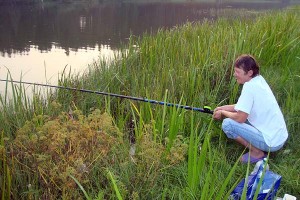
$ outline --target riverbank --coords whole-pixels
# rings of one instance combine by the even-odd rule
[[[247,165],[240,164],[238,160],[244,149],[228,140],[221,131],[219,122],[211,121],[211,115],[124,100],[62,90],[50,93],[45,100],[35,96],[32,102],[25,101],[26,91],[23,85],[15,85],[14,99],[8,100],[1,93],[1,152],[2,156],[0,170],[3,175],[1,182],[3,195],[11,194],[14,199],[43,198],[81,198],[86,197],[98,199],[104,198],[149,199],[172,197],[176,199],[226,199],[228,193],[241,178],[247,176]],[[299,116],[300,106],[297,102],[300,97],[298,66],[300,50],[299,25],[299,7],[296,9],[263,14],[255,20],[230,20],[220,19],[215,22],[190,23],[167,30],[160,30],[154,35],[145,34],[142,38],[131,37],[128,45],[123,51],[122,58],[108,65],[105,61],[93,64],[82,77],[66,72],[59,80],[59,85],[167,101],[200,107],[208,105],[213,108],[220,104],[235,103],[240,91],[232,76],[232,63],[236,56],[242,53],[252,53],[261,65],[261,72],[269,83],[281,107],[286,120],[290,136],[283,150],[271,155],[269,162],[270,169],[282,176],[282,182],[277,195],[282,196],[285,192],[299,197],[299,147],[297,134],[300,130]],[[255,166],[250,165],[250,170]]]

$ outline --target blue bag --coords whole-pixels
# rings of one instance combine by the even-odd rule
[[[272,172],[272,171],[267,170],[264,175],[262,185],[261,184],[260,190],[257,197],[257,200],[271,200],[275,199],[277,191],[280,185],[281,180],[281,176]],[[236,187],[232,192],[229,199],[234,200],[240,200],[241,196],[242,196],[245,179],[243,179]],[[246,196],[246,200],[252,200],[253,198],[254,197],[250,196],[253,184],[257,176],[257,172],[256,174],[250,175],[248,176],[247,191]]]

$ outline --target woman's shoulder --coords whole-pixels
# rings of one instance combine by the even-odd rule
[[[248,85],[252,85],[256,86],[263,85],[268,85],[268,84],[262,75],[258,75],[254,77],[249,81],[244,84]]]
[[[258,91],[262,89],[268,88],[269,86],[265,79],[264,80],[263,76],[259,75],[257,76],[256,76],[249,81],[244,84],[243,89],[246,90],[250,90],[254,92]]]

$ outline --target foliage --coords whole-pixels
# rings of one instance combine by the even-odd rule
[[[19,129],[14,140],[11,144],[11,155],[8,159],[10,164],[15,166],[11,173],[15,181],[21,178],[28,181],[21,183],[25,186],[42,190],[40,195],[44,198],[56,198],[61,195],[68,198],[78,198],[80,195],[74,189],[76,185],[69,175],[74,176],[80,183],[85,184],[91,179],[90,171],[96,161],[106,167],[111,161],[109,158],[109,153],[113,147],[122,142],[119,130],[113,126],[111,117],[106,113],[102,113],[96,108],[90,115],[86,117],[78,110],[74,110],[71,114],[63,112],[56,117],[52,117],[45,115],[35,116],[31,121],[27,121],[23,127]],[[19,174],[20,169],[23,173]],[[30,177],[34,177],[33,181]]]

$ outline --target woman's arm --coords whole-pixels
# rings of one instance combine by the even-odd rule
[[[248,114],[242,111],[232,112],[224,110],[221,110],[217,112],[220,112],[221,117],[225,117],[230,118],[240,123],[244,123],[247,119],[248,118]]]
[[[215,110],[213,111],[223,110],[231,112],[236,112],[234,108],[235,106],[235,104],[231,105],[226,105],[215,108]]]
[[[240,111],[236,111],[234,108],[235,105],[234,104],[232,105],[226,105],[218,107],[214,110],[213,118],[217,120],[220,120],[224,118],[230,118],[240,123],[244,123],[247,120],[248,114],[244,112]]]

